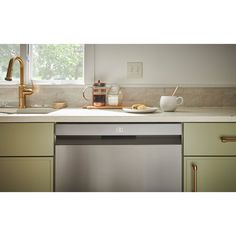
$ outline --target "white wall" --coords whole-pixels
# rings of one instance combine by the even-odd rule
[[[94,72],[95,80],[99,79],[111,83],[116,83],[124,85],[145,85],[168,86],[179,84],[183,86],[236,86],[236,45],[144,45],[121,45],[123,44],[112,45],[106,44],[108,45],[95,45],[94,50],[95,55],[94,60],[95,68]],[[143,79],[127,79],[127,62],[143,62]]]

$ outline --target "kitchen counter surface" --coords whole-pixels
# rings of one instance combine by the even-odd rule
[[[215,108],[211,107],[200,108],[192,107],[179,107],[176,112],[161,112],[141,114],[142,113],[126,113],[121,110],[117,109],[107,109],[101,110],[73,108],[68,108],[54,111],[48,114],[8,114],[0,113],[0,122],[101,122],[99,123],[106,122],[236,122],[236,107]]]

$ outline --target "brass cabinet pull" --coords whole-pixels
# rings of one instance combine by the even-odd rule
[[[192,164],[193,176],[193,190],[191,191],[196,192],[197,192],[197,165],[196,164]]]
[[[226,136],[222,136],[220,137],[221,141],[221,142],[225,143],[230,142],[236,142],[236,137],[235,136],[233,137],[234,136],[230,137]]]

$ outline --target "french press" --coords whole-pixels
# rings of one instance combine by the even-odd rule
[[[85,92],[88,88],[92,88],[92,102],[93,106],[99,107],[107,105],[106,104],[106,94],[107,92],[106,83],[102,82],[99,80],[92,85],[94,86],[86,86],[84,90],[83,91],[83,98],[88,101],[89,99],[85,96]]]

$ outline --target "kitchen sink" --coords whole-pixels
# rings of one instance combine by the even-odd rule
[[[1,113],[6,114],[48,114],[56,110],[52,108],[46,108],[42,107],[44,108],[26,108],[22,109],[16,108],[0,108],[0,115]]]

